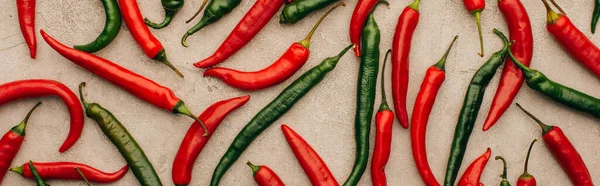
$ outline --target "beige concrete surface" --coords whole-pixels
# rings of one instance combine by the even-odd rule
[[[180,46],[180,38],[191,25],[184,23],[202,2],[188,0],[171,25],[165,29],[152,31],[165,46],[170,59],[185,75],[182,80],[166,67],[146,57],[135,42],[124,25],[116,40],[97,54],[173,89],[187,104],[195,114],[199,114],[209,105],[219,100],[250,94],[252,100],[224,120],[196,162],[192,185],[207,185],[216,164],[240,129],[263,107],[291,82],[326,57],[334,55],[349,43],[348,28],[350,17],[356,1],[347,1],[347,6],[336,10],[323,23],[313,38],[310,58],[306,65],[290,79],[277,86],[261,91],[245,92],[230,87],[215,78],[202,78],[202,71],[191,64],[211,55],[254,2],[245,0],[231,14],[189,38],[190,48]],[[222,185],[254,185],[250,169],[243,163],[247,160],[270,166],[289,185],[306,185],[310,184],[289,148],[279,128],[282,123],[288,124],[306,139],[323,158],[339,182],[343,182],[350,172],[354,156],[354,120],[358,58],[347,54],[330,74],[290,111],[259,136],[222,179]],[[490,31],[496,27],[508,34],[507,27],[495,0],[487,0],[487,7],[482,15],[486,54],[485,59],[477,56],[479,46],[474,18],[466,12],[461,0],[423,1],[421,5],[422,16],[413,41],[411,56],[408,107],[411,111],[426,68],[438,60],[453,36],[457,34],[461,36],[447,62],[447,78],[439,94],[430,119],[427,140],[428,156],[436,178],[442,182],[450,146],[458,115],[468,83],[475,71],[491,53],[501,48],[501,41]],[[165,185],[172,185],[171,174],[172,162],[182,138],[192,121],[184,116],[177,116],[156,108],[66,60],[47,45],[38,34],[38,58],[32,61],[20,32],[14,0],[0,0],[0,82],[34,78],[58,79],[75,91],[79,82],[88,81],[88,99],[101,104],[113,112],[142,146]],[[38,101],[45,102],[32,117],[25,142],[12,165],[17,166],[29,160],[40,161],[72,161],[84,163],[109,172],[116,171],[126,163],[93,121],[87,118],[81,139],[68,151],[62,154],[57,151],[65,138],[69,127],[69,115],[63,103],[58,98],[48,97],[13,102],[0,107],[0,133],[4,133],[21,120],[29,109]],[[528,144],[532,139],[541,137],[540,127],[512,106],[492,129],[484,133],[481,129],[498,83],[499,70],[487,91],[459,176],[469,164],[488,147],[492,148],[493,156],[504,155],[510,164],[509,177],[514,186],[521,172]],[[549,124],[560,126],[569,137],[585,161],[596,184],[600,184],[600,147],[600,133],[599,120],[556,103],[524,86],[516,100]],[[535,48],[532,67],[543,71],[549,78],[594,96],[600,96],[600,81],[568,55],[545,29],[546,13],[540,0],[529,0],[523,2],[529,13],[533,29]],[[43,29],[60,41],[68,45],[88,43],[98,35],[104,24],[104,11],[100,1],[37,1],[36,29]],[[291,43],[301,40],[324,11],[319,11],[294,25],[278,25],[278,15],[244,48],[219,66],[245,70],[258,70],[270,64],[281,55]],[[389,185],[423,185],[412,159],[409,132],[395,123],[393,130],[393,148],[387,168]],[[542,142],[534,147],[529,170],[537,178],[539,185],[571,185],[568,179]],[[410,0],[390,1],[390,8],[380,7],[375,15],[382,32],[381,51],[389,49],[398,17]],[[558,0],[576,26],[596,43],[600,43],[600,35],[591,35],[589,24],[593,7],[593,1],[573,0]],[[153,20],[163,19],[163,11],[159,0],[139,0],[142,14]],[[481,180],[485,185],[496,185],[500,183],[501,162],[490,160]],[[25,180],[13,173],[7,173],[2,185],[34,185],[32,181]],[[138,185],[132,173],[128,173],[123,179],[110,185]],[[53,185],[84,185],[76,181],[48,181]],[[360,185],[371,185],[369,170],[362,177]],[[385,77],[391,76],[389,68]],[[388,84],[388,96],[392,96]]]

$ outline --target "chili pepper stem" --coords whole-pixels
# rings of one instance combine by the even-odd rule
[[[144,18],[144,22],[150,27],[156,29],[160,29],[165,27],[170,24],[175,14],[175,11],[173,10],[166,10],[165,13],[165,19],[160,23],[155,23],[146,18]]]
[[[260,166],[255,165],[253,164],[249,161],[246,162],[246,163],[251,169],[253,173],[253,175],[254,177],[259,170],[260,170]]]
[[[23,171],[24,167],[22,166],[17,166],[19,167],[14,167],[9,169],[9,170],[18,174],[23,175]]]
[[[558,9],[560,10],[558,11],[562,12],[560,13],[566,15],[565,11],[557,4],[555,0],[550,0],[553,5]]]
[[[154,59],[159,61],[166,65],[174,71],[179,77],[183,78],[184,76],[177,68],[173,66],[171,62],[167,58],[165,50],[163,48],[154,58]]]
[[[533,77],[535,74],[535,70],[532,69],[522,64],[514,55],[510,49],[508,52],[508,54],[510,58],[513,62],[523,73],[526,77]]]
[[[501,160],[503,164],[503,172],[501,176],[500,174],[500,177],[504,180],[502,181],[507,180],[507,164],[505,159],[501,156],[497,156],[496,155],[495,160]]]
[[[204,8],[208,1],[209,0],[204,0],[202,4],[199,9],[195,12],[193,16],[186,21],[185,22],[186,24],[190,22],[196,17],[197,17]]]
[[[547,24],[553,24],[559,19],[561,15],[555,12],[550,6],[547,1],[548,0],[542,0],[542,1],[544,4],[545,8],[547,12]]]
[[[23,119],[21,123],[11,129],[11,131],[12,131],[17,134],[21,136],[25,136],[25,130],[28,123],[30,117],[34,111],[42,102],[38,102],[34,107],[30,109],[30,110],[27,114],[25,118]]]
[[[201,120],[194,116],[184,103],[183,101],[180,101],[174,106],[173,111],[175,113],[182,114],[187,116],[193,119],[201,125],[204,131],[204,135],[202,136],[208,136],[208,130],[205,124]]]
[[[408,7],[418,12],[419,10],[419,8],[420,0],[414,0]],[[389,7],[389,4],[388,5]]]
[[[449,54],[449,53],[453,47],[455,42],[459,37],[457,34],[453,39],[451,43],[448,47],[443,56],[437,63],[433,65],[434,67],[439,69],[440,70],[445,71],[445,65],[447,58]]]
[[[529,147],[525,162],[523,174],[519,177],[522,178],[532,177],[533,176],[528,173],[528,165],[529,161],[532,148],[535,143],[539,139],[534,139],[531,143]]]
[[[478,32],[479,36],[480,46],[480,53],[477,54],[481,57],[484,57],[484,49],[483,40],[481,24],[481,12],[484,10],[475,10],[473,13],[476,19]]]
[[[83,89],[86,85],[86,82],[81,82],[79,85],[79,89],[78,87],[79,92],[79,96],[81,101],[84,106],[85,109],[87,110],[90,106],[90,104],[86,101],[84,96],[83,95]]]
[[[322,22],[332,11],[341,6],[345,6],[345,2],[341,1],[330,9],[323,15],[321,17],[313,27],[306,37],[306,38],[300,41],[299,44],[300,44],[306,48],[309,48],[310,46],[310,41],[313,35],[319,26]]]
[[[387,103],[387,101],[385,91],[385,78],[384,78],[387,61],[387,60],[391,53],[392,52],[391,49],[388,49],[386,53],[386,55],[383,62],[383,66],[381,72],[381,92],[382,102],[378,111],[379,112],[386,110],[390,110],[389,106]]]
[[[554,126],[547,125],[541,121],[536,117],[532,114],[526,110],[518,103],[516,103],[517,107],[519,108],[527,115],[531,118],[538,123],[538,125],[542,128],[543,132],[543,134],[545,134],[551,130]]]
[[[75,167],[74,168],[78,173],[84,181],[85,182],[87,186],[91,186],[90,182],[88,180],[85,175],[81,172],[79,168]]]

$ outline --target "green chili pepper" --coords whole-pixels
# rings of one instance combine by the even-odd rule
[[[454,186],[455,181],[463,159],[467,147],[468,141],[472,131],[482,102],[486,87],[494,76],[499,66],[503,63],[510,46],[510,43],[503,33],[496,29],[494,29],[494,33],[500,37],[504,43],[504,47],[499,51],[493,54],[484,65],[479,68],[473,77],[469,85],[458,120],[455,130],[454,137],[448,162],[446,172],[444,184],[446,186]]]
[[[155,23],[146,18],[144,20],[146,24],[147,25],[155,29],[160,29],[165,27],[169,25],[176,13],[182,8],[184,4],[184,0],[161,0],[161,3],[165,11],[165,19],[160,23]]]
[[[525,77],[526,83],[530,88],[539,92],[549,97],[553,100],[557,102],[561,103],[571,108],[588,113],[595,117],[600,118],[600,99],[591,96],[560,84],[553,81],[549,79],[542,73],[540,71],[531,69],[521,63],[509,52],[509,57],[513,60],[517,67],[521,69]]]
[[[203,28],[215,22],[225,15],[229,13],[236,7],[240,4],[241,0],[211,0],[207,6],[206,10],[204,12],[203,16],[199,22],[194,26],[187,31],[182,38],[181,42],[183,46],[187,47],[188,45],[186,42],[187,37],[197,32]],[[202,8],[197,11],[202,11]]]
[[[111,112],[107,110],[97,103],[90,103],[86,102],[83,96],[83,89],[87,83],[83,82],[79,85],[79,90],[80,98],[86,110],[86,116],[96,121],[103,132],[111,141],[116,146],[118,150],[125,159],[130,168],[142,186],[163,186],[151,163],[146,156],[143,150],[123,125],[115,117]]]
[[[283,90],[277,97],[254,116],[244,127],[238,134],[220,161],[212,175],[211,186],[218,186],[221,178],[225,173],[256,138],[259,135],[274,122],[292,108],[294,104],[298,101],[305,95],[315,86],[322,81],[327,74],[335,68],[340,58],[354,45],[350,45],[343,50],[336,56],[325,59],[318,65],[309,70]]]
[[[116,37],[121,29],[122,21],[120,10],[118,5],[117,0],[102,0],[105,9],[105,13],[106,19],[104,28],[100,35],[96,39],[90,43],[85,45],[77,45],[73,48],[90,53],[96,52],[102,49],[110,44]]]
[[[296,0],[291,3],[286,5],[285,5],[280,16],[279,24],[293,24],[297,22],[305,17],[309,14],[313,12],[324,8],[331,4],[336,2],[339,0]]]
[[[591,29],[593,34],[595,33],[598,21],[600,18],[600,0],[594,0],[595,4],[595,5],[592,18]]]
[[[45,182],[40,176],[33,164],[31,160],[28,163],[29,168],[31,172],[34,177],[37,186],[50,186],[49,184],[45,183]]]

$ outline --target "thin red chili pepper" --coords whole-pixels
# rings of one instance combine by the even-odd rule
[[[240,21],[221,45],[211,56],[193,65],[199,68],[205,68],[213,66],[224,61],[238,51],[254,38],[258,33],[271,19],[283,4],[285,0],[257,0],[255,4],[248,11]]]
[[[354,43],[354,51],[356,56],[360,57],[360,40],[362,29],[371,11],[376,4],[382,0],[359,0],[353,12],[350,24],[349,31],[350,40],[353,45]]]
[[[582,158],[573,145],[567,137],[559,127],[555,126],[550,126],[545,124],[533,115],[523,108],[517,103],[516,105],[525,113],[530,117],[537,122],[542,129],[542,133],[544,141],[546,145],[555,158],[569,177],[571,181],[574,185],[581,186],[592,186],[594,185],[588,170]]]
[[[406,107],[406,99],[408,87],[409,75],[409,56],[413,34],[418,23],[420,15],[418,7],[420,0],[416,0],[410,5],[405,8],[399,17],[392,43],[392,92],[395,111],[400,124],[404,128],[408,128],[408,115]]]
[[[375,117],[376,119],[376,132],[375,145],[372,159],[371,170],[372,182],[374,186],[383,186],[387,185],[385,170],[386,165],[389,159],[391,149],[392,135],[392,126],[394,118],[394,113],[390,109],[387,103],[385,92],[384,74],[387,60],[392,50],[388,50],[384,59],[381,74],[381,90],[382,102],[378,111]]]
[[[41,34],[45,41],[56,51],[64,57],[68,59],[72,62],[105,79],[129,92],[135,96],[160,108],[179,114],[185,115],[197,121],[205,130],[205,135],[208,135],[206,127],[202,121],[198,120],[190,111],[181,99],[176,96],[172,90],[153,81],[145,77],[135,73],[101,57],[71,48],[59,42],[41,30]]]
[[[255,165],[248,161],[247,164],[252,170],[254,179],[259,186],[285,186],[285,185],[278,175],[272,170],[267,166],[263,165]]]
[[[315,186],[338,186],[339,184],[325,163],[312,147],[298,134],[291,128],[284,124],[281,128],[286,139],[298,161],[307,175],[311,182]]]
[[[34,162],[35,169],[37,170],[40,176],[45,179],[68,180],[84,180],[74,168],[78,168],[86,177],[88,181],[92,182],[101,183],[109,183],[114,182],[119,180],[128,172],[129,168],[127,165],[123,167],[119,170],[115,172],[111,173],[104,172],[92,167],[88,165],[72,162]],[[30,179],[34,179],[30,168],[29,168],[27,163],[26,163],[18,167],[11,168],[10,170],[19,174],[26,178]]]
[[[478,158],[466,169],[458,183],[457,186],[476,186],[483,185],[480,181],[481,176],[484,169],[491,155],[491,149],[487,148],[486,152],[481,156]]]
[[[178,69],[174,67],[168,59],[164,48],[161,42],[157,39],[154,36],[150,31],[144,21],[144,19],[140,11],[136,0],[118,0],[122,17],[130,32],[138,44],[149,58],[151,58],[161,62],[176,72],[179,77],[185,77]]]
[[[522,64],[529,66],[532,58],[533,50],[533,42],[532,29],[529,17],[525,8],[522,4],[520,0],[500,0],[498,3],[499,8],[503,14],[508,26],[510,34],[510,40],[515,41],[511,46],[511,51]],[[509,107],[519,91],[524,79],[523,75],[520,69],[514,64],[510,58],[506,58],[505,65],[496,94],[493,99],[489,113],[483,126],[483,131],[486,131],[493,126]]]
[[[36,58],[36,50],[37,44],[35,32],[35,12],[36,0],[16,0],[17,7],[20,27],[21,31],[28,46],[30,53],[30,57],[34,59]]]
[[[0,105],[13,101],[25,98],[39,97],[52,96],[56,96],[62,99],[69,111],[70,117],[70,129],[67,137],[59,149],[59,152],[64,152],[70,148],[80,137],[82,132],[84,123],[83,110],[82,106],[76,94],[71,91],[68,87],[61,83],[53,80],[35,79],[28,80],[20,80],[7,83],[0,85]]]
[[[455,42],[458,38],[457,34],[449,46],[442,58],[435,64],[428,68],[415,102],[411,120],[412,125],[411,130],[411,143],[413,155],[417,169],[425,185],[430,186],[439,186],[439,184],[432,172],[427,159],[426,144],[426,129],[430,114],[440,88],[445,79],[445,65],[447,57]]]
[[[198,157],[203,148],[210,138],[210,136],[203,136],[204,130],[196,123],[191,125],[181,143],[173,163],[172,174],[172,178],[175,185],[186,185],[190,184],[192,175],[193,168]],[[233,111],[247,103],[251,96],[243,96],[217,102],[207,108],[198,118],[203,121],[207,127],[210,135],[212,134],[227,115]]]
[[[21,123],[15,126],[4,135],[0,140],[0,183],[1,183],[12,162],[16,155],[19,151],[22,144],[24,140],[26,128],[30,117],[33,112],[42,102],[38,102],[28,113]]]
[[[323,15],[314,26],[305,39],[304,39],[299,42],[293,43],[283,55],[276,61],[268,67],[258,71],[250,72],[246,72],[225,68],[216,67],[205,71],[204,76],[212,76],[221,79],[230,86],[245,90],[257,90],[276,85],[286,80],[301,68],[306,62],[310,54],[309,48],[310,44],[310,39],[322,21],[335,9],[340,6],[345,6],[344,2],[340,2]]]
[[[463,0],[463,2],[465,6],[469,13],[473,14],[476,19],[479,36],[480,44],[480,53],[477,54],[482,57],[484,56],[484,52],[483,39],[481,25],[481,13],[485,8],[485,0]]]

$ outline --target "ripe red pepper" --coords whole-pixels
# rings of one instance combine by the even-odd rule
[[[476,19],[479,36],[480,44],[480,52],[478,55],[482,57],[484,56],[484,52],[483,39],[481,27],[481,13],[485,8],[485,0],[463,0],[463,2],[468,12],[474,15]]]
[[[225,68],[216,67],[205,71],[204,76],[212,76],[220,79],[230,86],[244,90],[257,90],[276,85],[286,80],[301,68],[306,62],[310,54],[309,48],[310,44],[310,39],[324,18],[336,8],[340,6],[345,6],[344,2],[340,2],[323,15],[314,26],[305,39],[302,40],[291,45],[285,53],[276,61],[268,67],[258,71],[250,72],[246,72]]]
[[[429,117],[440,87],[445,79],[445,65],[447,57],[455,42],[458,37],[457,34],[449,46],[442,58],[435,64],[428,68],[415,102],[411,120],[412,125],[411,130],[411,143],[413,155],[417,169],[425,185],[430,186],[439,186],[439,184],[432,172],[427,159],[426,144],[426,130]]]
[[[259,186],[286,186],[276,173],[267,166],[263,165],[255,165],[248,161],[247,164],[252,170],[254,179]]]
[[[383,186],[387,185],[385,170],[386,165],[389,159],[391,149],[392,135],[392,126],[394,118],[394,113],[390,109],[387,103],[385,94],[384,71],[385,73],[386,62],[392,50],[388,50],[384,59],[381,75],[381,90],[382,102],[378,111],[375,117],[376,119],[376,132],[375,145],[372,159],[371,170],[372,182],[374,186]]]
[[[118,0],[122,17],[130,32],[138,44],[142,49],[148,57],[161,62],[176,72],[178,76],[183,77],[185,76],[175,67],[171,63],[168,59],[164,48],[161,42],[157,39],[154,36],[150,31],[144,21],[144,19],[140,11],[136,0]]]
[[[18,152],[24,140],[26,128],[29,119],[34,110],[42,103],[38,102],[28,113],[21,123],[15,126],[3,136],[0,140],[0,183],[2,182],[3,178],[10,167],[10,165]]]
[[[302,137],[289,127],[284,124],[281,128],[286,139],[298,161],[309,178],[312,184],[316,186],[337,186],[339,185],[335,178],[325,163],[321,158],[314,150]]]
[[[210,136],[203,136],[204,130],[196,123],[191,125],[181,143],[173,163],[172,172],[172,178],[175,185],[190,185],[193,168],[198,157],[203,148],[210,138]],[[210,135],[214,132],[222,121],[228,114],[247,103],[251,96],[243,96],[217,102],[207,108],[198,118],[206,124]]]
[[[62,99],[69,111],[70,117],[70,129],[67,137],[59,149],[59,152],[64,152],[70,148],[80,137],[83,129],[84,122],[83,109],[76,94],[71,91],[68,87],[61,83],[53,80],[35,79],[28,80],[20,80],[7,83],[0,85],[0,91],[3,95],[0,95],[0,105],[20,99],[33,97],[56,96]]]
[[[85,176],[89,182],[104,183],[109,183],[114,182],[119,180],[128,172],[129,168],[127,165],[123,167],[119,170],[113,173],[109,173],[103,172],[88,165],[78,163],[70,162],[34,162],[33,164],[41,177],[45,179],[70,180],[83,180],[79,173],[77,172],[75,168],[79,169]],[[34,179],[31,170],[28,166],[28,162],[18,167],[11,168],[10,170],[21,175],[26,178],[30,179]]]
[[[524,168],[523,174],[521,174],[517,181],[517,186],[535,186],[537,185],[536,180],[532,175],[528,173],[528,165],[531,152],[533,146],[537,140],[538,139],[534,139],[531,143],[528,151],[525,163]]]
[[[569,177],[571,181],[574,185],[581,186],[592,186],[594,185],[588,170],[582,158],[570,141],[559,127],[555,126],[550,126],[545,124],[538,119],[533,115],[523,108],[517,102],[517,106],[525,113],[530,117],[537,122],[542,129],[542,133],[544,141],[546,145],[555,158]]]
[[[533,50],[533,40],[531,24],[526,10],[520,0],[500,0],[498,4],[499,8],[503,14],[508,26],[510,33],[510,40],[515,41],[511,46],[511,51],[522,64],[529,66],[532,58]],[[486,131],[493,126],[508,108],[509,108],[520,89],[524,79],[523,75],[520,69],[512,62],[510,58],[506,58],[505,65],[496,93],[492,102],[490,110],[483,127],[483,131]]]
[[[205,68],[213,66],[224,61],[238,51],[254,38],[258,33],[270,20],[284,3],[284,0],[257,0],[253,6],[248,11],[217,50],[209,57],[193,65],[199,68]]]
[[[30,53],[30,57],[34,59],[36,58],[36,50],[37,44],[35,32],[35,12],[36,0],[16,0],[19,22],[21,31],[28,46]]]
[[[360,55],[360,40],[362,29],[371,11],[375,5],[382,0],[359,0],[353,12],[350,24],[349,31],[350,40],[353,45],[354,43],[354,51],[357,57],[361,56]]]
[[[408,128],[408,115],[406,107],[406,99],[409,77],[409,56],[413,34],[418,23],[420,14],[419,13],[418,6],[421,0],[416,0],[410,5],[405,8],[399,17],[392,43],[392,89],[394,106],[397,118],[403,128]]]
[[[481,156],[471,163],[471,164],[465,171],[459,181],[457,185],[458,186],[479,186],[479,185],[483,186],[483,185],[480,181],[481,176],[484,169],[491,155],[491,149],[487,148],[486,152]]]
[[[197,121],[204,129],[206,135],[208,135],[206,127],[202,121],[198,120],[189,110],[182,100],[176,96],[172,90],[153,81],[147,78],[122,67],[110,61],[94,55],[68,47],[53,38],[41,30],[41,34],[45,41],[55,50],[64,57],[68,59],[72,62],[103,78],[116,85],[124,89],[139,98],[154,105],[159,108],[170,111],[177,114],[183,114]]]

